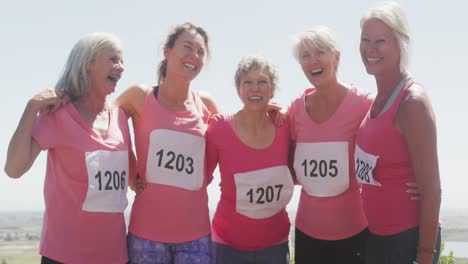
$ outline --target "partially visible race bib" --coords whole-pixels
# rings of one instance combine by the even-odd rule
[[[278,166],[260,170],[234,174],[236,189],[236,210],[238,213],[253,219],[262,219],[270,217],[278,213],[286,207],[292,197],[294,185],[288,166]]]
[[[349,163],[348,142],[320,142],[318,143],[297,143],[295,154],[294,167],[297,179],[301,184],[306,193],[315,197],[329,197],[338,195],[349,189]]]
[[[376,166],[377,161],[379,157],[365,152],[356,144],[355,153],[355,172],[357,179],[357,181],[363,184],[367,184],[377,186],[381,186],[381,184],[374,179],[373,171]]]
[[[87,152],[86,151],[85,158],[88,176],[88,189],[86,197],[82,207],[82,211],[95,212],[106,212],[115,213],[124,212],[128,204],[127,195],[129,167],[128,151],[109,151],[99,150],[101,151]]]
[[[158,129],[151,132],[150,137],[147,162],[146,177],[148,182],[153,183],[177,187],[189,190],[198,190],[202,187],[204,178],[205,139],[202,137],[175,131],[163,129]]]

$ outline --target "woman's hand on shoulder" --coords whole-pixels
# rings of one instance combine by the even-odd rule
[[[282,107],[279,103],[274,102],[270,102],[267,107],[267,110],[269,115],[276,126],[282,126],[284,123],[287,117],[287,111],[284,109]]]
[[[39,113],[50,112],[56,111],[58,109],[64,104],[71,100],[64,93],[57,92],[53,89],[47,89],[40,92],[35,95],[29,100],[27,108],[35,114]]]

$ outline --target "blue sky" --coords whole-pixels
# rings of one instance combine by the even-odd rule
[[[0,133],[0,160],[3,167],[9,141],[28,99],[41,90],[54,86],[73,45],[82,35],[97,31],[106,31],[114,33],[122,39],[125,47],[124,58],[126,70],[117,88],[117,95],[133,83],[154,84],[156,79],[156,66],[162,56],[160,49],[164,35],[172,25],[189,21],[204,27],[209,32],[213,58],[191,86],[196,89],[210,92],[223,112],[233,112],[241,107],[233,83],[234,72],[240,56],[259,52],[270,58],[278,68],[280,77],[279,88],[275,100],[285,106],[310,85],[292,55],[291,38],[296,33],[317,25],[327,25],[337,32],[341,58],[339,74],[341,80],[372,92],[376,91],[373,78],[366,73],[359,56],[359,20],[366,9],[377,1],[251,1],[93,1],[89,0],[73,1],[29,1],[6,1],[0,10],[0,83],[3,93],[3,101],[0,107],[3,123]],[[468,92],[465,84],[468,38],[466,27],[468,20],[466,13],[468,4],[460,0],[436,1],[421,1],[408,0],[400,2],[408,13],[413,40],[410,70],[413,76],[427,88],[437,117],[439,157],[443,192],[443,208],[468,209],[468,174],[464,166],[468,164],[468,120],[463,113],[468,113],[463,107],[468,99]],[[9,179],[2,171],[0,177],[0,211],[25,210],[44,210],[42,191],[45,168],[45,153],[42,153],[30,171],[18,180]],[[215,207],[218,192],[217,181],[209,187],[210,206]],[[289,207],[295,207],[296,199]]]

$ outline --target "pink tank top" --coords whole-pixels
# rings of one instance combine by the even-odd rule
[[[127,263],[126,228],[123,212],[127,205],[126,197],[128,181],[128,152],[131,145],[126,114],[117,108],[110,111],[109,127],[105,137],[100,137],[81,119],[73,104],[69,103],[55,112],[40,115],[37,119],[33,132],[33,136],[43,150],[47,150],[47,167],[44,187],[45,209],[39,254],[63,263]]]
[[[169,110],[160,105],[153,93],[153,89],[148,89],[143,110],[138,122],[135,126],[135,138],[139,175],[147,182],[145,190],[136,197],[132,207],[129,230],[133,234],[149,240],[167,243],[179,243],[195,240],[210,234],[210,223],[208,209],[208,200],[206,188],[208,183],[204,167],[205,151],[205,133],[209,116],[209,112],[196,92],[190,92],[194,100],[194,110],[175,112]]]
[[[219,162],[221,195],[213,221],[212,227],[213,231],[212,238],[215,242],[225,244],[240,250],[260,250],[287,241],[290,227],[288,215],[285,209],[286,205],[291,199],[294,185],[288,167],[289,130],[287,125],[275,129],[275,137],[273,143],[265,149],[253,149],[242,142],[237,136],[233,127],[233,115],[214,115],[210,121],[207,133],[207,166],[209,173],[213,172]]]
[[[362,123],[357,133],[355,159],[357,180],[363,183],[362,188],[363,203],[371,233],[379,235],[390,235],[398,233],[418,225],[419,221],[419,202],[410,199],[405,183],[415,181],[412,165],[404,139],[401,133],[394,125],[395,117],[401,101],[406,91],[415,81],[409,81],[400,92],[389,109],[375,118],[370,118],[370,110]]]
[[[320,124],[313,121],[306,112],[305,98],[315,90],[315,88],[308,89],[297,99],[292,102],[288,110],[292,138],[296,143],[294,166],[297,180],[302,187],[295,223],[296,227],[303,232],[312,237],[323,240],[338,240],[348,238],[362,231],[368,224],[363,210],[360,192],[360,186],[357,182],[354,172],[354,148],[355,134],[362,120],[366,114],[373,100],[369,94],[352,87],[348,91],[342,102],[330,119]]]

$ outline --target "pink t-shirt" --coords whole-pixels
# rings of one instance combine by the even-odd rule
[[[114,107],[110,112],[109,127],[106,136],[102,138],[98,135],[82,120],[73,104],[69,103],[55,112],[38,115],[33,131],[33,136],[43,150],[47,150],[47,165],[44,189],[45,209],[40,248],[40,254],[63,263],[124,263],[128,262],[126,242],[126,230],[123,212],[127,204],[126,196],[128,181],[128,150],[131,145],[128,127],[127,118],[122,110]]]
[[[360,194],[360,187],[355,178],[353,157],[355,136],[356,131],[372,103],[372,99],[370,95],[351,86],[336,112],[329,119],[320,124],[313,121],[306,112],[305,97],[314,92],[315,88],[308,89],[298,98],[293,101],[288,110],[290,121],[291,136],[296,143],[294,165],[297,181],[302,187],[295,223],[297,228],[311,237],[324,240],[338,240],[348,238],[357,234],[367,226],[367,221],[362,206]]]
[[[221,177],[221,197],[212,224],[212,240],[218,243],[226,244],[240,250],[258,250],[288,241],[290,223],[285,207],[291,198],[293,190],[293,183],[288,166],[289,129],[287,125],[275,129],[275,138],[271,145],[263,149],[255,149],[248,146],[239,139],[233,127],[234,117],[229,114],[213,116],[210,120],[207,132],[207,169],[210,176],[218,163]]]
[[[358,178],[362,183],[362,194],[364,207],[369,224],[369,230],[373,233],[379,235],[392,235],[416,226],[419,222],[419,202],[410,199],[405,183],[415,181],[412,165],[404,138],[401,133],[394,125],[395,117],[403,95],[410,85],[415,82],[409,81],[401,91],[389,109],[376,118],[371,118],[369,112],[358,129],[356,140],[356,168]]]
[[[160,105],[153,93],[153,89],[148,89],[143,110],[138,122],[135,126],[135,139],[139,174],[147,182],[145,190],[136,197],[132,207],[129,230],[132,234],[154,241],[168,243],[178,243],[196,240],[211,233],[208,206],[208,200],[206,188],[210,180],[206,175],[204,167],[205,139],[205,133],[209,116],[209,112],[197,93],[191,92],[195,103],[194,109],[189,111],[175,112],[169,110]]]

